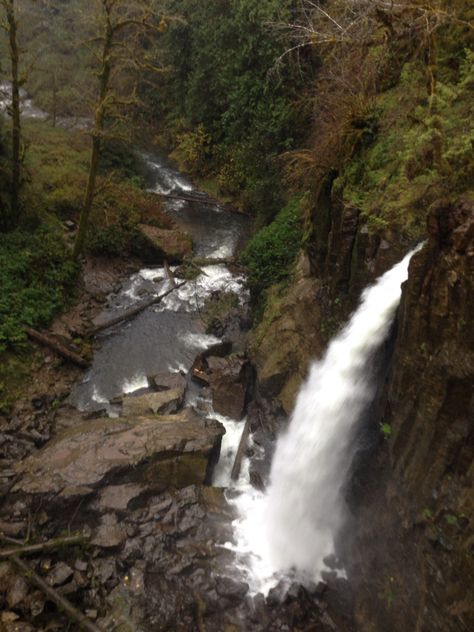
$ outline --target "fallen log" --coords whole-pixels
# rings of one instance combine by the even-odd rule
[[[241,466],[247,444],[250,431],[250,424],[248,419],[247,419],[244,427],[236,454],[233,467],[231,473],[231,479],[234,481],[238,480],[241,468]]]
[[[71,536],[53,539],[45,542],[36,544],[15,546],[7,549],[0,550],[0,559],[9,558],[16,555],[24,555],[33,554],[56,549],[66,546],[70,546],[83,543],[87,538],[83,535],[77,535],[75,536]]]
[[[146,301],[133,308],[126,310],[118,316],[104,323],[98,325],[89,332],[92,336],[103,330],[129,319],[137,315],[151,306],[157,304],[168,295],[175,290],[183,286],[187,281],[183,281],[182,283],[176,284],[168,290],[162,294]]]
[[[16,567],[22,571],[24,578],[33,584],[38,588],[52,601],[73,621],[77,623],[80,627],[89,632],[103,632],[103,630],[95,624],[79,610],[73,606],[71,602],[49,585],[32,569],[30,565],[23,561],[20,557],[14,555],[9,558]]]
[[[82,368],[86,368],[90,365],[87,360],[64,345],[56,339],[48,335],[42,333],[32,328],[26,328],[25,330],[29,338],[51,349],[59,355],[72,362]]]
[[[225,265],[233,265],[236,263],[234,258],[204,258],[195,257],[192,259],[184,259],[183,263],[190,265],[199,269],[203,266],[218,265],[224,264]]]
[[[155,193],[157,195],[163,198],[205,205],[208,206],[214,206],[222,208],[229,212],[243,215],[248,216],[248,214],[244,211],[227,203],[223,203],[216,199],[207,196],[205,197],[186,195]]]

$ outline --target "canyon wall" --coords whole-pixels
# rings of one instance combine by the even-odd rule
[[[474,626],[474,392],[474,286],[474,203],[466,198],[455,204],[438,204],[428,218],[428,243],[412,260],[408,280],[403,289],[394,354],[387,386],[385,409],[381,421],[390,437],[381,443],[361,472],[362,485],[354,505],[356,537],[351,572],[356,581],[357,616],[362,630],[453,632],[472,630]]]
[[[427,224],[428,241],[412,260],[390,348],[389,369],[380,403],[373,409],[366,430],[371,439],[371,449],[362,454],[347,493],[353,517],[345,544],[345,562],[354,588],[357,629],[366,632],[455,632],[474,629],[474,490],[473,486],[474,426],[474,291],[474,202],[466,196],[455,203],[438,203],[430,213]],[[329,183],[308,219],[313,233],[288,287],[272,290],[264,317],[250,337],[250,354],[257,369],[259,393],[276,401],[288,414],[312,357],[320,357],[330,339],[353,310],[364,287],[400,259],[414,245],[388,231],[376,237],[370,235],[357,210],[340,204]]]

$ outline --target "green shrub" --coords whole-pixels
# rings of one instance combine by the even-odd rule
[[[126,241],[123,229],[117,225],[111,225],[111,226],[99,228],[95,227],[89,231],[87,241],[87,249],[94,254],[101,255],[117,256],[123,253]]]
[[[192,173],[201,173],[206,166],[209,156],[211,141],[211,137],[206,131],[203,125],[201,124],[193,131],[182,132],[178,137],[177,154],[182,160],[186,168]]]
[[[426,218],[432,204],[441,198],[448,199],[471,190],[474,177],[474,127],[472,119],[472,105],[474,85],[474,53],[466,48],[460,59],[459,76],[447,75],[447,82],[438,80],[433,98],[428,98],[423,64],[405,63],[398,85],[378,96],[379,124],[372,142],[361,146],[358,153],[339,175],[337,185],[344,203],[359,208],[370,232],[382,232],[387,228],[398,231],[411,240],[424,235]]]
[[[294,198],[280,212],[272,223],[255,234],[241,255],[241,261],[248,269],[249,281],[252,291],[258,293],[273,284],[280,282],[288,277],[291,271],[291,267],[301,246],[303,234],[302,213],[299,200]]]
[[[100,164],[100,174],[106,174],[112,172],[117,172],[122,178],[132,180],[140,187],[143,183],[143,165],[137,153],[133,150],[133,146],[127,146],[124,142],[112,141],[110,140],[105,143],[101,153]]]
[[[0,351],[25,339],[24,326],[41,327],[47,326],[55,314],[64,306],[68,290],[72,287],[78,269],[72,261],[64,245],[59,231],[43,225],[33,232],[18,230],[2,236],[0,247]]]

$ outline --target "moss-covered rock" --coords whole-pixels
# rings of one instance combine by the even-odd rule
[[[291,412],[297,392],[306,375],[310,360],[322,354],[323,342],[320,333],[320,314],[317,298],[321,283],[316,279],[305,276],[304,266],[300,263],[289,286],[284,288],[276,286],[270,289],[267,294],[266,306],[260,322],[249,335],[249,356],[256,369],[259,392],[264,396],[278,401],[287,413]]]

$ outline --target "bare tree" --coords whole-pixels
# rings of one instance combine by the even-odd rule
[[[283,56],[302,47],[341,44],[362,45],[366,46],[379,43],[388,37],[397,38],[410,38],[414,40],[421,35],[423,40],[428,38],[447,22],[458,22],[473,28],[471,24],[460,19],[453,8],[447,10],[440,0],[302,0],[296,18],[292,23],[278,26],[291,32],[294,44]]]
[[[139,104],[137,85],[140,75],[149,72],[163,72],[163,68],[147,53],[150,35],[162,32],[164,17],[152,0],[95,0],[93,9],[89,14],[92,18],[98,34],[94,40],[98,82],[97,96],[94,104],[93,127],[91,134],[92,141],[88,181],[73,253],[74,258],[78,257],[83,249],[94,199],[100,158],[105,138],[119,138],[124,128],[130,121],[130,114]]]
[[[10,212],[6,222],[7,227],[12,227],[17,223],[19,212],[19,197],[21,170],[21,129],[20,90],[23,82],[20,76],[20,50],[18,44],[18,21],[16,13],[16,6],[15,0],[1,0],[1,4],[4,12],[4,18],[1,23],[2,27],[8,35],[10,63],[11,70],[10,74],[11,90],[11,104],[9,108],[9,112],[12,120],[12,129],[11,133],[12,143],[11,166],[10,197]]]

